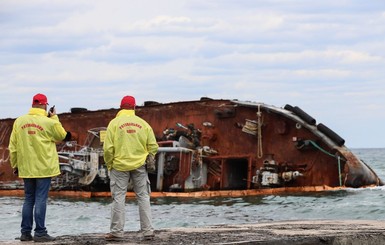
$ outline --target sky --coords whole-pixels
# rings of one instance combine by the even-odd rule
[[[164,103],[191,100],[198,100],[202,97],[258,102],[281,107],[287,104],[299,107],[344,138],[348,148],[381,148],[385,146],[385,0],[338,0],[310,1],[304,0],[78,0],[0,0],[0,118],[15,118],[28,112],[34,94],[46,93],[50,105],[56,105],[57,113],[69,112],[72,107],[82,107],[92,110],[118,108],[122,97],[126,95],[135,95],[138,105],[142,105],[146,100]]]

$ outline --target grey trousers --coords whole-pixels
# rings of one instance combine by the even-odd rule
[[[121,238],[124,234],[125,216],[125,204],[126,194],[130,178],[132,178],[133,186],[136,196],[139,208],[140,226],[142,232],[146,232],[153,231],[150,201],[150,195],[151,191],[150,184],[145,164],[137,169],[130,171],[119,171],[112,169],[110,172],[110,186],[112,198],[111,218],[110,233]]]

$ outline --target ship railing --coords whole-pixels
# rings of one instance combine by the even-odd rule
[[[158,165],[157,174],[157,179],[156,188],[159,192],[163,190],[164,168],[166,160],[166,155],[172,153],[179,153],[179,168],[177,173],[174,178],[174,183],[178,185],[179,188],[182,188],[183,183],[190,174],[191,164],[193,160],[193,157],[195,150],[183,147],[178,146],[174,147],[159,147],[158,152],[157,167]],[[171,143],[173,142],[168,142]]]

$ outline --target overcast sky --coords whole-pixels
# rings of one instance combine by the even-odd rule
[[[28,112],[34,93],[45,93],[51,105],[55,104],[58,113],[67,112],[73,107],[84,107],[92,110],[118,107],[123,95],[134,95],[139,105],[146,101],[171,102],[189,100],[198,100],[203,97],[261,102],[280,107],[288,104],[299,107],[343,137],[348,147],[385,147],[385,0],[337,0],[311,1],[305,0],[142,0],[0,0],[0,118],[14,118]]]

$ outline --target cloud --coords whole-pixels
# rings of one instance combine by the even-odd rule
[[[369,2],[351,0],[311,2],[303,0],[287,1],[279,0],[203,1],[165,0],[124,1],[120,0],[107,1],[97,0],[93,1],[3,0],[0,4],[0,54],[0,93],[2,97],[0,118],[17,116],[27,111],[33,94],[44,91],[60,110],[67,111],[72,107],[86,107],[90,109],[99,109],[117,107],[121,96],[129,93],[136,95],[139,105],[147,100],[166,102],[198,99],[202,96],[264,102],[268,104],[283,106],[288,103],[302,107],[333,129],[352,139],[354,146],[385,146],[380,140],[371,141],[385,122],[382,114],[384,107],[385,48],[383,44],[385,35],[385,2],[377,0]],[[364,124],[370,125],[366,140],[360,141],[355,136]]]

